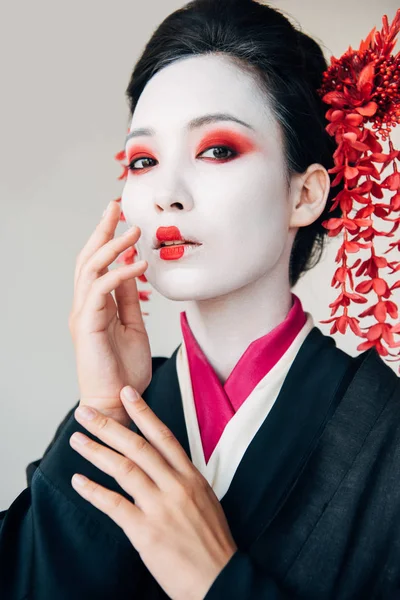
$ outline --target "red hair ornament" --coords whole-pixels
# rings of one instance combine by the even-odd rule
[[[392,298],[394,291],[400,287],[400,279],[390,284],[385,280],[384,272],[391,275],[400,272],[400,261],[391,261],[375,252],[374,240],[378,236],[393,238],[399,227],[400,195],[400,175],[397,164],[400,152],[394,148],[390,136],[391,131],[400,121],[400,52],[395,56],[391,55],[400,26],[400,9],[389,28],[387,15],[382,18],[383,26],[380,33],[373,29],[357,50],[350,48],[338,59],[331,57],[331,64],[323,75],[323,83],[318,92],[324,102],[332,107],[325,113],[329,123],[325,130],[334,138],[338,146],[333,156],[335,165],[329,172],[336,174],[332,187],[344,180],[343,190],[333,199],[332,212],[339,204],[342,214],[341,218],[333,218],[323,222],[329,237],[335,236],[343,231],[343,243],[339,248],[335,261],[341,265],[336,269],[331,283],[332,287],[340,289],[340,295],[329,305],[332,309],[331,317],[341,308],[341,314],[320,323],[333,323],[330,333],[339,332],[345,334],[348,325],[354,333],[365,340],[356,349],[363,351],[374,347],[381,356],[391,356],[400,361],[400,356],[389,351],[400,347],[399,334],[398,307]],[[357,317],[371,317],[376,321],[368,327],[360,327],[358,318],[348,315],[351,303],[360,304],[369,302],[366,296],[372,292],[376,295],[371,305]],[[351,266],[348,262],[348,255],[362,250],[368,250],[368,257],[364,260],[358,258]],[[373,217],[390,223],[390,231],[380,231],[374,226]],[[384,254],[400,248],[398,233]],[[381,182],[381,172],[390,165],[393,171]],[[386,203],[382,202],[384,189],[394,193]],[[384,153],[378,137],[384,142],[388,141],[389,153]],[[360,281],[354,287],[354,277],[362,277]],[[388,316],[397,322],[391,325],[388,321]],[[382,164],[380,172],[374,163]]]
[[[340,289],[340,293],[334,302],[330,304],[332,318],[320,322],[333,324],[329,332],[345,334],[348,326],[358,336],[365,340],[356,348],[361,351],[375,347],[379,355],[400,360],[400,355],[389,351],[400,347],[400,324],[398,320],[398,307],[392,298],[394,291],[400,287],[400,279],[389,285],[383,275],[385,271],[391,275],[400,272],[400,261],[391,261],[375,253],[374,240],[376,236],[395,237],[384,254],[400,249],[400,242],[397,233],[400,223],[400,175],[397,164],[400,152],[394,149],[390,136],[391,131],[400,121],[400,52],[395,56],[391,55],[400,27],[400,8],[389,28],[387,15],[382,17],[383,27],[378,33],[375,26],[357,50],[350,48],[338,59],[332,56],[330,65],[323,75],[323,83],[318,92],[323,102],[330,106],[325,118],[329,121],[326,131],[336,139],[337,147],[333,156],[335,166],[327,172],[337,175],[331,183],[332,187],[344,180],[344,187],[333,200],[331,211],[340,205],[342,216],[322,222],[330,238],[343,232],[343,242],[337,253],[335,262],[340,264],[333,275],[331,286]],[[363,304],[368,302],[366,295],[375,293],[373,303],[356,317],[349,314],[350,303]],[[133,264],[138,253],[133,245],[118,257],[117,263]],[[122,162],[127,158],[124,149],[114,156],[124,169],[118,180],[126,179],[129,172],[128,166]],[[361,250],[368,251],[368,257],[363,260],[359,258],[350,266],[347,254],[356,254]],[[373,217],[391,224],[388,232],[374,228]],[[368,327],[359,327],[361,317],[371,317],[376,321]],[[138,291],[140,300],[148,302],[151,291]],[[381,172],[391,164],[392,172],[381,182]],[[387,203],[382,202],[384,189],[394,193]],[[389,145],[389,153],[384,153],[378,137]],[[126,221],[121,209],[120,221]],[[355,277],[363,279],[355,286]],[[138,280],[148,282],[143,274]],[[387,322],[388,317],[395,320],[394,324]],[[374,163],[382,165],[379,172]]]

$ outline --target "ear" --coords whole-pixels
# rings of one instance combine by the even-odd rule
[[[301,227],[309,225],[317,219],[323,211],[327,200],[331,184],[329,175],[326,169],[320,163],[314,163],[302,174],[295,174],[292,179],[291,188],[292,211],[290,219],[289,227]]]

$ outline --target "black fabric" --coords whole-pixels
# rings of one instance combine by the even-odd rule
[[[400,583],[400,380],[372,349],[354,359],[335,347],[334,339],[323,335],[316,326],[306,338],[289,371],[276,402],[249,446],[221,503],[239,549],[212,584],[205,599],[259,600],[318,599],[358,600],[395,598]],[[0,517],[0,598],[47,600],[72,598],[120,599],[144,598],[154,600],[167,597],[141,561],[140,557],[120,528],[76,493],[69,483],[74,472],[80,472],[100,483],[125,495],[116,482],[81,457],[68,444],[74,430],[89,433],[74,420],[73,407],[61,425],[41,461],[36,461],[27,468],[28,487]],[[162,357],[153,358],[153,378],[143,396],[154,411],[174,433],[190,458],[190,451],[176,371],[176,348],[170,359]]]
[[[400,380],[381,360],[373,350],[355,359],[359,367],[342,400],[327,423],[296,484],[279,511],[263,532],[260,526],[259,535],[245,554],[239,550],[220,574],[206,596],[207,600],[222,598],[224,593],[233,600],[245,600],[267,598],[283,600],[287,598],[355,600],[400,598]]]

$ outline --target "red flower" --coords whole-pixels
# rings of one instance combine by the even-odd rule
[[[383,297],[381,296],[388,297],[390,294],[389,287],[385,280],[381,278],[377,277],[378,278],[373,278],[369,280],[365,280],[356,286],[356,291],[363,294],[368,293],[372,288],[378,296]]]
[[[149,296],[152,292],[152,290],[142,290],[138,292],[139,298],[139,300],[144,301],[149,301]]]
[[[374,305],[369,308],[358,315],[361,318],[367,316],[374,316],[378,322],[385,322],[388,313],[394,319],[398,319],[398,309],[397,305],[393,302],[380,300]]]
[[[336,300],[329,305],[330,308],[332,308],[331,315],[334,315],[340,306],[344,307],[348,307],[352,301],[358,303],[364,303],[368,301],[365,297],[358,294],[351,293],[347,291],[342,291]]]
[[[332,231],[328,232],[332,235],[336,235],[344,228],[350,231],[358,231],[360,227],[372,225],[372,221],[369,219],[358,219],[356,218],[352,219],[345,217],[340,218],[333,218],[321,223],[328,229]]]
[[[383,356],[387,356],[389,353],[387,349],[383,346],[380,340],[380,339],[377,340],[369,341],[362,343],[358,346],[357,345],[357,350],[361,351],[365,351],[371,349],[369,348],[375,347],[379,355]]]
[[[137,254],[137,250],[136,250],[135,246],[131,246],[131,247],[122,252],[118,257],[115,262],[118,263],[122,263],[127,265],[129,264],[133,264],[134,260],[134,258]]]
[[[367,339],[358,349],[364,350],[374,346],[381,355],[390,354],[384,344],[392,348],[400,346],[394,342],[393,334],[400,335],[400,330],[386,322],[387,317],[398,319],[397,305],[389,300],[385,301],[400,285],[398,281],[390,287],[380,271],[386,270],[393,272],[400,270],[400,262],[390,262],[375,253],[374,241],[377,236],[392,237],[400,225],[400,217],[391,218],[392,213],[400,210],[400,176],[396,163],[400,156],[400,151],[394,149],[389,136],[392,127],[400,121],[400,52],[395,56],[391,56],[400,27],[400,8],[398,10],[390,28],[385,14],[381,32],[371,31],[365,41],[361,41],[359,50],[348,49],[339,59],[331,56],[331,64],[323,75],[323,84],[318,91],[322,99],[329,107],[326,113],[327,124],[326,131],[336,139],[337,147],[333,155],[334,165],[328,172],[337,175],[331,183],[332,187],[344,180],[343,188],[334,199],[330,211],[340,207],[342,213],[341,217],[328,219],[322,223],[331,238],[343,232],[344,239],[336,255],[337,268],[331,282],[332,286],[341,289],[338,297],[331,305],[333,316],[341,307],[343,313],[326,322],[333,322],[331,332],[345,333],[348,324],[356,334]],[[373,316],[378,323],[368,328],[368,334],[362,333],[357,321],[348,316],[348,308],[351,302],[360,303],[368,302],[364,295],[372,291],[378,296],[378,301],[358,316]],[[351,268],[346,255],[370,248],[370,257],[363,261],[357,260]],[[372,215],[385,221],[394,222],[391,231],[383,231],[373,226]],[[383,199],[383,188],[395,192],[389,203],[374,203],[372,198]],[[381,172],[392,163],[394,172],[381,181],[376,164],[382,164]],[[358,266],[355,276],[368,276],[355,287],[355,294],[349,293],[347,285],[354,289],[352,271]],[[378,134],[384,142],[389,139],[389,152],[384,152],[377,138]],[[400,248],[400,241],[391,242],[386,253]],[[353,215],[354,203],[361,205]],[[372,129],[367,127],[368,121],[373,123]],[[362,176],[367,179],[359,183]]]
[[[350,317],[346,315],[341,315],[343,316],[333,318],[328,320],[320,321],[322,323],[327,323],[334,322],[334,323],[330,330],[331,335],[338,331],[343,334],[346,333],[347,327],[349,325],[351,329],[355,334],[359,336],[363,336],[360,328],[358,324],[359,320],[354,317]]]
[[[121,162],[126,159],[126,155],[125,150],[121,150],[121,151],[115,154],[114,157],[117,161]],[[118,180],[121,180],[127,178],[129,171],[128,166],[124,164],[120,164],[123,168],[123,172],[121,174],[118,178]]]
[[[381,187],[386,188],[393,191],[398,191],[400,188],[400,172],[396,172],[391,175],[390,175],[381,183]]]
[[[358,277],[366,273],[370,278],[374,278],[378,277],[378,272],[379,268],[383,268],[387,266],[387,259],[372,254],[370,258],[362,262],[361,263],[355,274]]]

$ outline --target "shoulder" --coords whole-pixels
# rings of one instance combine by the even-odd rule
[[[400,379],[395,372],[381,357],[373,347],[372,349],[352,359],[357,368],[356,371],[357,388],[359,392],[367,395],[374,394],[384,395],[388,398],[394,397],[399,399],[400,389]]]
[[[339,400],[335,408],[336,416],[334,420],[336,424],[341,423],[347,431],[355,432],[359,430],[359,435],[365,439],[372,430],[380,431],[383,439],[386,437],[384,431],[393,431],[395,437],[400,434],[400,379],[394,371],[373,348],[356,356],[352,356],[337,347],[334,339],[330,336],[324,335],[318,328],[314,328],[310,335],[312,351],[307,363],[313,365],[318,372],[318,378],[333,385],[337,383]]]
[[[383,402],[381,420],[393,434],[397,448],[400,450],[400,379],[393,370],[378,354],[374,349],[366,362],[363,370],[360,391],[367,395],[374,394],[378,399],[382,398]],[[400,461],[400,452],[399,454],[399,463]]]
[[[312,347],[312,358],[319,357],[324,357],[323,364],[324,368],[330,369],[332,364],[340,363],[347,364],[349,368],[351,385],[361,393],[368,393],[372,394],[381,390],[388,392],[392,391],[399,394],[400,384],[400,378],[388,364],[378,353],[374,347],[356,356],[352,356],[337,346],[335,340],[332,336],[324,334],[318,327],[314,326],[307,339],[310,339],[309,347]]]
[[[400,379],[393,370],[379,355],[374,348],[352,359],[353,364],[356,365],[355,374],[346,392],[347,400],[343,403],[347,411],[346,417],[349,429],[363,438],[362,448],[369,453],[384,470],[384,463],[390,470],[394,463],[400,468]]]
[[[381,425],[386,422],[386,426],[391,428],[395,427],[400,436],[400,379],[392,368],[384,361],[375,348],[371,349],[355,357],[351,357],[353,376],[350,382],[346,393],[351,399],[350,403],[354,411],[377,425]]]

